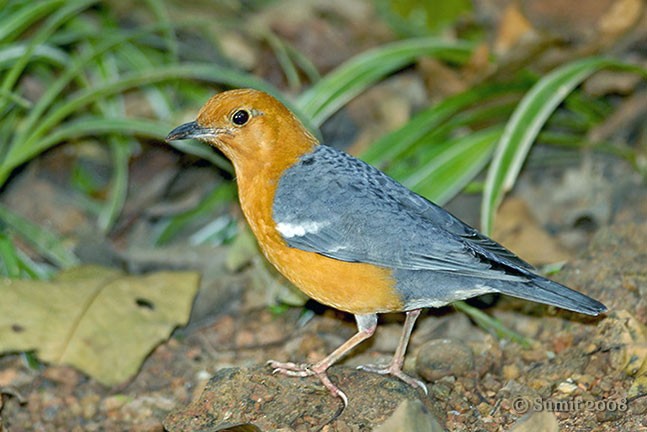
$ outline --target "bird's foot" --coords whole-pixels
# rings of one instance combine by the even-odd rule
[[[313,365],[307,364],[298,364],[290,362],[279,362],[271,360],[266,363],[273,368],[273,374],[280,373],[288,376],[297,377],[317,376],[325,387],[329,390],[332,395],[341,399],[344,405],[344,408],[348,406],[348,398],[345,393],[338,388],[330,379],[327,374],[328,365],[323,365],[317,364]]]
[[[312,369],[312,365],[306,364],[299,364],[291,362],[279,362],[271,360],[266,363],[273,368],[273,374],[280,373],[288,376],[303,377],[311,376],[316,374]]]
[[[404,373],[401,368],[396,365],[391,364],[387,365],[374,365],[370,364],[368,365],[362,365],[358,366],[358,369],[366,371],[383,375],[391,375],[397,378],[415,388],[419,388],[428,396],[428,390],[426,384],[422,381],[418,379],[412,377]]]

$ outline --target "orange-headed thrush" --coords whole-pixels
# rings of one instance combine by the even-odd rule
[[[403,332],[392,362],[385,367],[369,366],[364,369],[395,376],[412,385],[426,389],[422,383],[402,373],[403,359],[414,323],[422,308],[435,307],[487,293],[501,293],[591,315],[597,315],[607,309],[603,304],[578,292],[536,274],[531,266],[500,245],[425,198],[413,192],[376,168],[339,150],[321,144],[282,103],[260,90],[241,89],[223,92],[212,97],[199,112],[197,120],[180,126],[170,132],[166,141],[195,138],[218,148],[234,164],[242,210],[265,256],[282,274],[307,295],[321,303],[354,314],[359,332],[314,366],[270,361],[275,371],[294,376],[316,375],[331,392],[347,403],[347,398],[328,378],[326,370],[354,347],[374,334],[377,324],[377,313],[407,312]]]

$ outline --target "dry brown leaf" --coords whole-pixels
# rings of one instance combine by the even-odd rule
[[[525,202],[517,198],[511,197],[505,200],[498,211],[492,237],[525,260],[536,266],[541,265],[567,261],[572,257],[567,250],[549,235],[545,231],[531,214]]]
[[[84,266],[63,272],[53,281],[16,280],[4,279],[0,287],[0,352],[35,351],[40,359],[48,363],[72,365],[107,385],[122,383],[136,373],[147,354],[158,344],[169,336],[174,328],[187,322],[200,277],[195,272],[159,272],[142,276],[129,276],[116,270],[95,266]]]
[[[506,7],[499,24],[496,40],[494,44],[494,52],[500,55],[506,54],[511,48],[515,46],[526,33],[532,30],[532,26],[519,9],[519,5],[514,1]]]

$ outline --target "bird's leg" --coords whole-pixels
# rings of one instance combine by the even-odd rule
[[[273,373],[281,373],[290,376],[295,376],[302,377],[316,375],[330,392],[335,396],[340,397],[343,401],[346,407],[348,403],[348,398],[336,385],[331,382],[327,374],[327,369],[345,355],[356,346],[373,335],[377,326],[377,314],[368,314],[366,315],[355,315],[358,328],[358,332],[331,353],[326,357],[314,365],[304,364],[298,364],[290,362],[284,363],[271,360],[267,363],[274,368]]]
[[[427,394],[428,392],[425,384],[421,381],[405,374],[402,370],[404,362],[404,357],[414,325],[421,311],[420,309],[417,309],[406,312],[406,317],[401,336],[396,350],[392,360],[389,365],[385,366],[375,365],[367,365],[359,366],[360,369],[381,374],[389,374],[394,376],[414,387],[420,388]]]

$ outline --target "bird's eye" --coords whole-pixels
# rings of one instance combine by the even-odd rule
[[[249,111],[243,110],[242,109],[237,111],[232,115],[231,120],[235,125],[240,126],[241,126],[247,123],[250,117]]]

